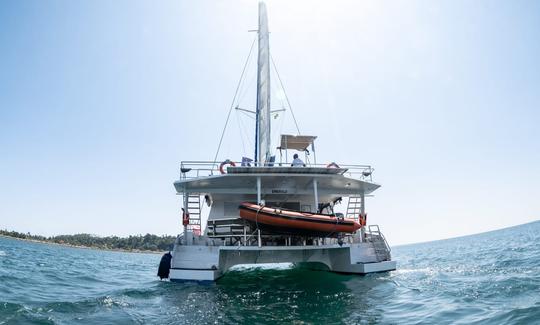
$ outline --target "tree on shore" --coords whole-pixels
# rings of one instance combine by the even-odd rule
[[[164,251],[171,250],[173,244],[177,236],[159,236],[151,234],[130,236],[128,237],[108,236],[104,237],[88,234],[60,235],[48,237],[37,235],[33,235],[29,232],[25,234],[14,231],[0,230],[0,235],[16,238],[61,244],[66,244],[70,245],[106,249],[138,250],[153,251]]]

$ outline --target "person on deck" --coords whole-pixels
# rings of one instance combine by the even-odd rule
[[[298,157],[298,154],[294,154],[293,156],[293,160],[291,166],[294,167],[304,167],[306,166],[304,162]]]

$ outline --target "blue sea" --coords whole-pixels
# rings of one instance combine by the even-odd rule
[[[297,269],[290,266],[240,268],[230,272],[215,284],[175,283],[158,280],[156,276],[160,255],[115,252],[73,248],[0,238],[0,324],[186,324],[377,324],[540,324],[540,221],[519,226],[477,235],[426,243],[394,247],[391,254],[398,263],[398,271],[364,276],[353,276]]]

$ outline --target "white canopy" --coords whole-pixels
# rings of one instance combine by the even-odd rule
[[[281,135],[281,141],[280,146],[276,149],[292,149],[300,151],[304,151],[313,143],[317,136],[299,135],[287,135],[283,134],[285,135]]]

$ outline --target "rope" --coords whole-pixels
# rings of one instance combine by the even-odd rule
[[[234,107],[234,104],[236,100],[240,86],[244,76],[246,69],[247,66],[256,40],[256,37],[253,41],[247,58],[238,83],[236,89],[235,94],[232,101],[227,117],[221,136],[217,150],[214,159],[214,165],[215,165],[217,161],[217,157],[219,153],[224,136],[228,123],[231,113]]]
[[[260,229],[258,225],[258,218],[259,212],[265,207],[262,205],[260,205],[260,207],[257,211],[255,221],[256,225],[256,229],[255,232],[258,232],[257,240],[259,243],[260,233]],[[257,262],[260,255],[260,250],[258,254],[258,255],[255,260],[255,264]]]
[[[259,230],[258,221],[258,216],[260,211],[265,207],[264,205],[260,205],[260,207],[257,211],[255,221],[256,225],[256,229]]]

